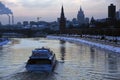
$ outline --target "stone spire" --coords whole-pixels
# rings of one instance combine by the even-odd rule
[[[62,4],[61,12],[60,21],[60,32],[63,32],[65,30],[66,24],[66,19],[64,13],[64,9]]]
[[[61,13],[61,18],[65,18],[64,13],[64,9],[62,4]]]
[[[81,6],[80,7],[80,11],[82,11],[83,13]]]

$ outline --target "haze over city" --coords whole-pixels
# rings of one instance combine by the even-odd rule
[[[120,0],[0,0],[0,80],[120,80]]]
[[[116,5],[116,10],[120,9],[119,0],[38,0],[40,1],[36,0],[1,0],[2,3],[6,5],[5,6],[11,9],[15,17],[15,23],[25,21],[37,21],[37,17],[41,17],[40,20],[44,21],[53,22],[51,21],[56,21],[58,17],[60,17],[61,6],[64,5],[65,13],[66,18],[69,20],[73,19],[75,17],[76,19],[78,11],[80,9],[80,5],[84,11],[85,15],[86,16],[90,18],[93,16],[97,19],[98,17],[98,19],[105,18],[107,17],[108,11],[107,12],[108,5],[112,3]],[[8,20],[5,20],[9,18],[5,15],[0,15],[0,22],[2,22],[2,24],[8,24]]]

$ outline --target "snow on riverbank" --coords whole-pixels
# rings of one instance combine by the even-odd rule
[[[63,40],[73,42],[75,42],[87,44],[93,46],[99,47],[105,49],[115,52],[120,53],[120,47],[116,47],[108,45],[100,44],[101,43],[96,43],[84,40],[75,38],[64,37],[56,36],[47,36],[48,39],[52,39]]]
[[[5,40],[0,42],[0,46],[6,45],[9,41],[10,40]]]

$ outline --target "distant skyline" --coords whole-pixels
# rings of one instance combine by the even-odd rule
[[[64,7],[65,17],[66,15],[67,20],[72,20],[72,19],[77,17],[77,14],[80,8],[80,6],[81,6],[84,12],[85,16],[91,18],[93,15],[95,19],[107,18],[108,16],[108,7],[112,2],[115,6],[116,4],[116,10],[119,10],[120,8],[120,0],[0,0],[3,4],[11,9],[15,17],[15,23],[25,21],[37,21],[37,17],[43,17],[39,19],[43,21],[53,22],[51,21],[56,21],[58,17],[60,17],[61,6],[63,5]],[[8,24],[8,17],[5,15],[0,15],[0,22],[2,22],[2,24]]]

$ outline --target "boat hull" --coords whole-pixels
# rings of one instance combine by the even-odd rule
[[[33,65],[29,64],[27,65],[26,66],[26,70],[29,71],[42,72],[52,72],[55,66],[56,65],[50,65],[46,64],[42,65],[34,64]]]

